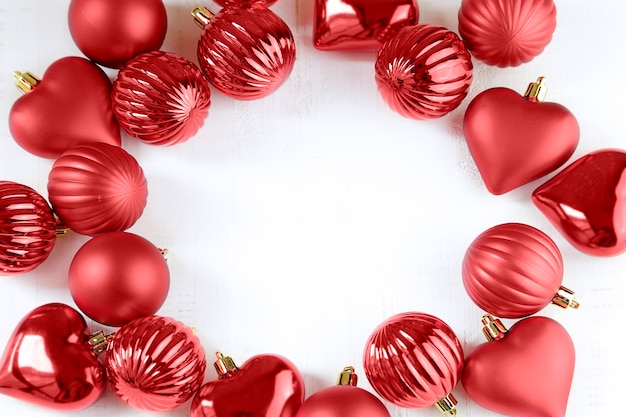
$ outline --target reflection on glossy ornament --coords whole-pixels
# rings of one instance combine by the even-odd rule
[[[533,202],[539,209],[575,248],[587,254],[598,256],[616,256],[626,251],[626,152],[616,149],[603,149],[585,155],[568,166],[551,179],[536,189],[532,195]]]
[[[428,119],[441,117],[458,107],[467,94],[472,80],[473,67],[470,55],[465,46],[455,33],[443,27],[427,24],[401,28],[397,34],[384,44],[378,53],[375,68],[375,77],[379,92],[386,103],[395,111],[403,116],[415,119]]]
[[[316,48],[322,50],[377,50],[402,27],[417,24],[419,15],[418,6],[416,0],[315,0],[313,44]]]
[[[261,6],[268,7],[272,5],[278,1],[276,0],[214,0],[215,3],[223,7],[237,7],[253,5],[257,5]]]

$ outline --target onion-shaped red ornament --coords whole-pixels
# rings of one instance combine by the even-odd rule
[[[206,77],[194,63],[176,54],[159,51],[155,51],[142,54],[132,59],[119,72],[116,80],[113,84],[113,110],[120,125],[129,135],[149,144],[160,145],[171,145],[183,142],[195,135],[207,116],[210,103],[210,91]]]
[[[276,0],[214,0],[215,3],[223,7],[237,7],[253,5],[257,5],[261,6],[268,7],[272,5],[278,1]]]
[[[391,317],[377,327],[367,341],[364,353],[364,367],[366,376],[374,390],[385,399],[401,407],[410,408],[421,408],[434,405],[445,414],[456,415],[456,401],[450,392],[460,380],[463,367],[464,355],[462,346],[458,338],[449,326],[439,318],[424,313],[406,312]]]
[[[105,360],[106,371],[113,392],[132,407],[142,410],[153,411],[167,411],[175,409],[191,398],[199,388],[203,381],[206,369],[206,359],[200,341],[191,328],[169,317],[149,316],[131,321],[116,332],[107,349]]]
[[[49,174],[48,183],[49,200],[55,212],[66,226],[78,233],[92,236],[105,232],[122,231],[131,227],[141,215],[147,202],[147,184],[143,171],[134,157],[119,147],[101,143],[75,147],[65,152],[55,161]]]
[[[38,193],[28,186],[9,181],[0,181],[0,275],[9,275],[23,273],[33,270],[46,260],[54,247],[56,240],[57,223],[52,210],[45,199]]]
[[[470,55],[461,39],[453,32],[443,27],[427,24],[401,28],[397,34],[386,42],[379,51],[375,65],[375,77],[379,92],[386,103],[395,111],[405,117],[416,119],[428,119],[441,117],[455,109],[467,95],[472,79],[473,67]]]
[[[542,52],[549,43],[556,27],[556,8],[552,0],[463,0],[458,16],[459,22],[459,33],[466,43],[473,56],[489,65],[504,67],[518,66],[531,60]]]
[[[245,7],[226,8],[215,15],[205,8],[195,7],[192,12],[195,20],[203,29],[197,48],[198,61],[202,70],[207,76],[213,86],[223,93],[236,99],[249,100],[262,98],[274,92],[289,76],[294,66],[296,55],[295,41],[292,32],[284,21],[269,9],[255,5]]]

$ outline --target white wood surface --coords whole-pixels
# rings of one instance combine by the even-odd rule
[[[278,353],[291,359],[304,374],[307,396],[333,383],[342,366],[354,365],[361,377],[359,387],[370,389],[362,369],[363,345],[373,329],[388,316],[405,311],[420,311],[439,316],[455,330],[467,352],[483,341],[479,324],[481,312],[464,293],[460,272],[462,258],[471,240],[493,225],[512,221],[530,224],[547,232],[561,248],[565,264],[564,285],[575,289],[582,306],[578,311],[563,311],[552,305],[541,312],[566,326],[578,352],[567,417],[612,415],[620,410],[626,364],[623,358],[626,255],[605,259],[582,254],[567,243],[530,201],[530,193],[551,175],[500,197],[486,191],[462,136],[461,121],[469,100],[487,87],[504,86],[520,92],[540,74],[548,78],[550,100],[566,105],[577,117],[581,128],[581,142],[570,162],[587,153],[605,147],[625,148],[626,128],[626,56],[623,52],[625,4],[610,0],[557,0],[558,28],[543,54],[519,68],[499,69],[476,62],[471,95],[453,113],[434,121],[412,121],[390,111],[378,95],[373,78],[374,53],[337,53],[316,51],[311,45],[313,0],[281,0],[273,8],[291,27],[297,40],[298,60],[290,79],[272,96],[255,102],[238,102],[214,91],[209,117],[199,134],[186,143],[172,147],[151,147],[124,136],[123,147],[138,159],[149,182],[149,201],[143,216],[131,230],[170,250],[171,292],[159,314],[171,316],[196,328],[210,359],[217,349],[241,363],[257,353]],[[67,0],[3,0],[0,6],[0,179],[28,184],[46,196],[47,177],[52,161],[31,156],[14,143],[8,129],[8,110],[20,94],[13,84],[12,70],[28,70],[41,75],[52,61],[67,55],[79,55],[67,28]],[[73,254],[88,238],[75,234],[59,241],[49,260],[31,274],[0,278],[0,349],[5,344],[16,323],[30,310],[47,302],[73,303],[66,285],[67,270]],[[169,28],[163,50],[177,52],[194,61],[199,30],[188,13],[195,3],[187,0],[166,0]],[[420,0],[420,22],[440,24],[456,31],[459,0]],[[97,417],[153,415],[132,410],[108,393],[96,405],[73,415]],[[62,415],[2,396],[0,406],[2,416],[37,417]],[[459,401],[458,416],[496,416],[468,400],[460,384],[453,392]],[[392,417],[440,415],[435,409],[406,410],[390,406]],[[187,416],[189,403],[162,416]],[[206,380],[216,377],[210,367]]]

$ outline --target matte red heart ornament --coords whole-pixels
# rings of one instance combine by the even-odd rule
[[[503,194],[552,172],[567,161],[577,147],[580,133],[577,120],[568,109],[557,103],[543,102],[546,92],[543,76],[535,83],[531,83],[524,97],[507,88],[494,88],[483,91],[473,99],[466,111],[463,124],[464,134],[470,151],[488,191],[496,195]]]

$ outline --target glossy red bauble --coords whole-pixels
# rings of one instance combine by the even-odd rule
[[[11,336],[0,362],[0,393],[28,402],[60,411],[71,411],[86,408],[96,402],[104,391],[106,380],[104,370],[88,342],[88,330],[84,319],[76,310],[64,304],[54,303],[44,305],[33,310],[22,319]]]
[[[151,411],[166,411],[174,409],[191,399],[201,385],[206,371],[206,361],[204,351],[199,340],[192,329],[179,322],[167,317],[147,316],[132,321],[118,330],[110,343],[106,353],[105,363],[107,375],[113,392],[126,403],[137,409]]]
[[[179,55],[158,51],[141,54],[129,61],[119,72],[116,80],[113,85],[113,109],[120,126],[131,136],[150,144],[159,145],[171,145],[183,142],[193,136],[204,123],[210,104],[210,92],[207,79],[196,65]]]
[[[214,0],[215,3],[223,7],[237,7],[253,5],[257,5],[261,6],[268,7],[272,5],[278,1],[276,0]]]
[[[111,107],[111,83],[105,73],[96,65],[85,59],[77,57],[66,57],[53,62],[48,68],[40,81],[30,73],[15,73],[18,80],[18,87],[27,93],[15,101],[9,113],[9,127],[14,140],[25,150],[35,155],[46,158],[57,158],[66,150],[77,145],[101,142],[117,146],[121,144],[119,127],[116,122]]]
[[[165,7],[162,0],[71,0],[69,7],[68,20],[71,35],[78,48],[89,58],[97,63],[110,68],[119,68],[132,58],[141,53],[160,49],[164,40],[167,28],[167,16]]]
[[[48,188],[49,200],[55,212],[66,226],[78,233],[92,236],[105,232],[122,231],[131,227],[140,217],[147,202],[147,183],[142,170],[135,158],[119,147],[105,144],[90,144],[70,149],[54,162],[48,178]]]
[[[616,256],[626,251],[626,182],[624,181],[626,168],[626,152],[616,149],[603,149],[588,154],[578,159],[534,191],[532,195],[533,202],[539,209],[575,248],[587,254],[598,256]]]
[[[503,67],[516,66],[530,61],[536,56],[540,54],[549,43],[556,28],[556,10],[553,0],[463,0],[459,13],[459,32],[474,57],[488,64]]]
[[[455,33],[443,27],[427,24],[401,28],[397,34],[385,43],[379,51],[375,65],[375,77],[379,92],[386,103],[396,112],[403,116],[415,119],[428,119],[441,117],[458,107],[467,94],[472,80],[473,67],[470,55],[465,46]]]

